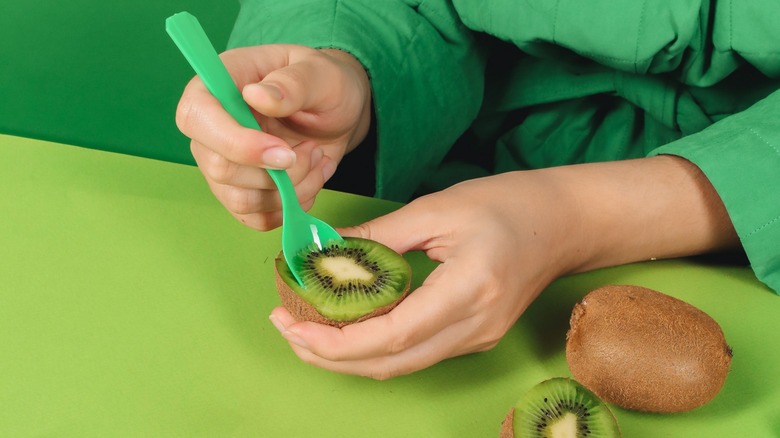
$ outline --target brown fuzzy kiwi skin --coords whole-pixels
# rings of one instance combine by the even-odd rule
[[[377,308],[372,312],[361,317],[355,320],[347,321],[337,321],[325,317],[312,306],[291,289],[289,285],[282,279],[276,267],[278,263],[274,263],[276,286],[282,306],[286,308],[297,321],[309,321],[317,323],[324,324],[339,328],[355,323],[388,313],[394,308],[409,294],[411,277],[405,287],[403,294],[395,301],[387,305]],[[277,256],[276,261],[283,257],[282,252]]]
[[[650,289],[628,285],[608,285],[590,292],[573,308],[566,344],[566,357],[570,370],[577,380],[603,400],[626,409],[660,413],[685,412],[704,405],[716,396],[725,382],[731,361],[732,352],[718,323],[701,310],[683,301]]]
[[[515,409],[516,408],[512,407],[507,414],[501,424],[501,430],[500,428],[499,438],[514,438],[513,420]]]

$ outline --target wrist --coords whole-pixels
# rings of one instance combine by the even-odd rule
[[[579,210],[577,193],[562,167],[536,170],[509,172],[466,182],[463,186],[482,185],[484,189],[473,193],[471,198],[459,196],[460,202],[465,199],[472,209],[477,205],[482,210],[493,213],[493,223],[499,217],[501,222],[509,224],[512,235],[519,236],[519,240],[506,236],[507,240],[523,250],[520,254],[531,255],[528,259],[517,261],[522,264],[537,265],[538,269],[529,268],[528,272],[537,274],[536,282],[542,287],[560,276],[578,271],[583,257],[594,250],[589,244],[590,240],[582,229],[584,221]],[[489,221],[479,220],[483,224]],[[458,189],[461,185],[452,187]]]
[[[579,250],[582,255],[578,263],[573,264],[573,271],[577,272],[639,261],[687,256],[736,247],[738,239],[723,204],[714,189],[704,175],[693,163],[677,156],[658,156],[650,158],[562,167],[557,170],[562,183],[569,187],[576,206],[575,214],[579,236]]]

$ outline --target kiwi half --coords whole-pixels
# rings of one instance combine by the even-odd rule
[[[306,320],[341,327],[389,312],[408,294],[411,277],[411,267],[402,256],[391,249],[375,241],[358,238],[346,238],[340,242],[329,242],[320,249],[315,246],[305,249],[295,256],[295,262],[303,282],[302,286],[298,284],[281,252],[275,260],[276,284],[282,303],[297,320]]]
[[[502,425],[500,438],[586,438],[605,438],[621,436],[617,422],[609,407],[600,400],[596,395],[574,380],[562,377],[558,377],[541,382],[529,390],[508,413]]]

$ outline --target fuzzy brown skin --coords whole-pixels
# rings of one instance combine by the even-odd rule
[[[716,396],[724,384],[730,366],[732,353],[717,322],[701,310],[680,300],[650,289],[636,286],[611,285],[594,290],[584,297],[573,310],[567,335],[566,356],[569,367],[575,378],[602,399],[627,409],[660,413],[683,412],[702,406]]]
[[[511,408],[502,422],[500,431],[499,438],[514,438],[513,424],[513,420],[515,408]]]
[[[408,295],[410,287],[410,282],[407,282],[404,292],[396,301],[385,306],[377,308],[372,312],[352,321],[337,321],[329,319],[318,312],[312,305],[308,303],[292,290],[288,284],[284,282],[274,264],[277,291],[279,295],[282,304],[297,321],[310,321],[339,328],[355,323],[388,313],[394,308]]]

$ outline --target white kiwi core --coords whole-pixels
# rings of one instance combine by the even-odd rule
[[[319,266],[326,271],[335,279],[339,281],[356,280],[367,282],[373,280],[373,275],[370,271],[356,263],[351,258],[340,256],[335,257],[327,257],[322,259]]]
[[[577,438],[577,416],[574,414],[569,412],[553,423],[549,427],[550,436],[556,438]]]

